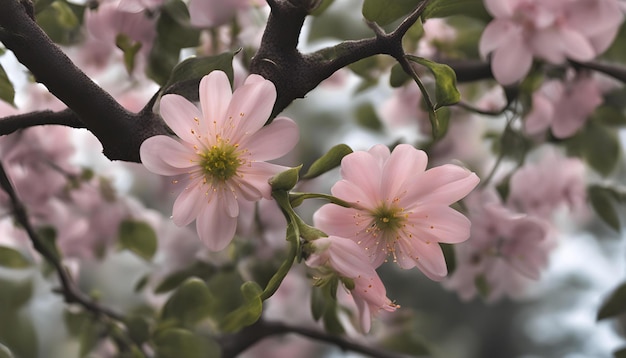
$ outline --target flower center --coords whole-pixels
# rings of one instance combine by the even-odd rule
[[[374,224],[378,229],[384,233],[395,232],[402,228],[406,220],[406,215],[403,214],[403,209],[396,206],[389,207],[385,203],[377,208],[372,212],[372,216],[374,219]]]
[[[214,145],[204,152],[199,154],[201,159],[199,164],[204,171],[205,177],[224,182],[228,180],[236,174],[241,164],[241,160],[237,154],[237,146],[223,143],[219,145]]]

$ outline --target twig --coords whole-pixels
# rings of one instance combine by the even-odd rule
[[[74,112],[67,108],[66,110],[55,112],[48,110],[42,111],[38,111],[10,116],[0,119],[0,135],[5,135],[10,134],[18,130],[40,125],[62,125],[74,128],[85,128],[85,124],[78,118]]]
[[[409,356],[400,354],[361,344],[340,336],[330,334],[314,329],[289,325],[281,322],[271,322],[260,320],[251,326],[245,328],[241,331],[235,334],[221,337],[219,341],[222,348],[222,358],[233,358],[263,339],[277,335],[292,334],[296,334],[316,340],[334,345],[345,351],[350,351],[363,354],[375,358],[405,358]]]
[[[67,303],[75,303],[92,312],[98,316],[106,316],[116,321],[124,322],[124,318],[121,314],[99,304],[81,292],[74,283],[70,275],[60,261],[56,254],[47,246],[31,224],[24,206],[19,199],[15,190],[9,179],[2,163],[0,161],[0,187],[8,194],[16,221],[22,226],[27,233],[36,251],[40,253],[48,263],[53,266],[59,277],[62,288],[61,292],[64,298]]]

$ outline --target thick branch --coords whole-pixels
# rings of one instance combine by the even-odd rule
[[[26,7],[16,0],[0,0],[0,41],[13,52],[19,61],[29,69],[37,81],[45,85],[49,91],[66,104],[101,142],[104,148],[104,154],[111,159],[115,159],[139,162],[139,147],[145,139],[154,135],[167,133],[167,128],[157,115],[150,113],[134,114],[127,111],[120,105],[105,91],[97,85],[70,61],[68,57],[55,45],[27,13]]]
[[[222,358],[233,358],[263,339],[277,335],[292,334],[296,334],[322,342],[334,345],[345,351],[350,351],[367,355],[374,358],[405,358],[408,356],[379,349],[351,341],[343,337],[330,334],[314,329],[307,328],[288,325],[280,322],[269,322],[261,320],[253,325],[245,328],[241,331],[232,335],[221,337],[220,342],[222,349]]]
[[[369,25],[375,30],[376,36],[371,38],[355,41],[345,41],[336,46],[324,49],[311,54],[303,54],[298,51],[297,42],[304,20],[308,13],[318,2],[313,0],[305,0],[296,5],[295,1],[275,0],[270,2],[271,12],[260,48],[251,63],[250,69],[252,73],[259,74],[273,82],[277,90],[277,99],[273,113],[275,115],[280,112],[296,99],[303,97],[338,70],[350,64],[371,56],[379,54],[386,54],[400,59],[404,54],[402,48],[402,39],[407,30],[416,22],[429,0],[424,0],[412,14],[407,17],[398,28],[389,34],[384,33],[372,24]]]
[[[20,129],[41,125],[62,125],[74,128],[85,128],[85,124],[78,118],[74,112],[67,108],[66,110],[55,112],[49,110],[43,111],[38,111],[11,116],[0,119],[0,135],[6,135],[14,132]]]

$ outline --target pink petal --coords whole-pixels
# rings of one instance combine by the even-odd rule
[[[240,144],[242,147],[250,150],[251,156],[254,160],[264,161],[278,158],[288,153],[297,143],[299,139],[299,132],[298,127],[295,122],[288,118],[282,117],[276,119],[269,125],[262,128]]]
[[[535,92],[532,96],[532,109],[525,118],[524,125],[525,130],[528,134],[533,135],[544,133],[551,123],[554,116],[554,107],[553,103],[540,93]]]
[[[517,5],[518,1],[514,0],[484,0],[484,4],[486,8],[490,14],[497,18],[507,18],[513,16],[513,10]]]
[[[236,193],[232,189],[228,188],[224,188],[220,194],[223,198],[223,202],[225,206],[227,214],[231,217],[237,217],[239,214],[239,205],[237,200]]]
[[[276,98],[276,91],[272,82],[265,80],[243,85],[235,90],[226,114],[227,118],[232,120],[236,127],[235,132],[229,135],[234,142],[239,142],[243,136],[249,135],[259,130],[266,122],[271,114]]]
[[[240,167],[238,171],[240,175],[240,182],[255,188],[260,192],[263,198],[267,199],[271,199],[271,188],[268,182],[271,177],[278,173],[288,169],[287,167],[282,166],[265,162],[254,162],[249,165]]]
[[[191,143],[196,143],[197,139],[196,135],[192,134],[192,130],[198,132],[200,129],[195,119],[199,121],[202,117],[196,106],[180,95],[172,94],[167,94],[161,98],[160,105],[160,113],[163,119],[169,127],[173,130],[176,135],[185,141]]]
[[[398,248],[397,250],[405,253],[407,257],[412,258],[415,266],[423,272],[426,276],[435,281],[441,281],[447,274],[447,269],[443,253],[439,245],[435,241],[428,244],[420,240],[399,240],[397,244]],[[409,267],[400,266],[404,268],[411,268]]]
[[[366,208],[374,208],[378,203],[378,195],[374,196],[369,195],[365,192],[364,192],[363,188],[358,186],[353,183],[346,180],[339,180],[331,189],[332,195],[350,203],[355,203]]]
[[[149,138],[143,142],[140,148],[140,155],[143,165],[151,172],[161,175],[170,176],[188,173],[190,168],[196,165],[193,162],[194,156],[185,146],[174,139],[166,136],[155,136]]]
[[[593,59],[596,55],[596,53],[593,47],[587,38],[577,31],[571,30],[568,28],[563,28],[561,31],[562,46],[564,47],[564,50],[568,57],[574,60],[581,61],[588,61]]]
[[[448,243],[459,243],[469,239],[470,233],[471,223],[463,214],[447,206],[429,206],[421,208],[419,212],[409,214],[409,222],[414,225],[407,225],[412,227],[411,231],[416,239],[421,239],[425,241]]]
[[[476,187],[479,182],[479,178],[475,174],[464,168],[455,165],[447,164],[427,170],[421,177],[413,190],[409,191],[401,201],[406,208],[414,207],[416,205],[431,205],[436,204],[449,205],[463,198]]]
[[[363,333],[368,333],[371,328],[371,314],[369,306],[363,298],[353,295],[353,298],[356,305],[359,316],[359,320]]]
[[[372,201],[380,200],[380,189],[382,173],[382,168],[377,158],[368,152],[358,151],[350,154],[344,157],[341,162],[341,174],[343,178],[357,187]],[[351,201],[355,200],[348,197],[343,197],[344,200]]]
[[[405,185],[413,185],[413,183],[407,183],[408,178],[414,175],[425,171],[428,160],[426,153],[407,144],[399,144],[393,151],[384,166],[381,186],[382,196],[387,199],[393,200],[393,198],[399,196],[399,193]]]
[[[202,186],[202,182],[198,180],[185,188],[179,195],[175,201],[173,206],[172,215],[173,222],[178,226],[185,226],[192,222],[198,215],[203,206],[206,205],[209,200],[208,195],[214,193],[203,190]]]
[[[333,204],[324,205],[314,213],[313,218],[315,226],[329,235],[333,235],[350,239],[354,238],[356,233],[368,224],[363,220],[359,221],[353,218],[358,212],[357,210],[350,208],[346,208]]]
[[[208,204],[203,207],[196,221],[196,226],[199,237],[211,251],[221,251],[231,242],[235,234],[237,223],[237,219],[230,216],[224,208],[224,203],[219,200],[211,200]],[[217,195],[214,199],[218,199]]]
[[[201,108],[204,116],[203,127],[203,133],[206,133],[215,126],[221,128],[224,124],[226,117],[226,111],[232,97],[232,90],[227,76],[224,72],[215,70],[202,78],[199,88]]]
[[[377,159],[378,167],[383,168],[385,162],[389,159],[390,155],[390,151],[388,147],[386,145],[378,144],[371,147],[367,152]]]
[[[511,39],[510,42],[504,44],[495,50],[492,59],[491,65],[494,76],[498,82],[504,85],[510,85],[523,78],[529,72],[532,65],[532,51],[519,40],[515,39]]]
[[[514,38],[520,39],[517,34],[522,30],[513,22],[505,20],[500,20],[496,19],[489,23],[483,32],[480,39],[479,46],[479,52],[482,57],[486,58],[489,53],[509,42]]]
[[[253,185],[253,183],[249,183],[246,181],[238,177],[234,177],[230,180],[232,181],[231,186],[235,187],[236,192],[240,194],[247,201],[257,201],[264,197],[262,193],[261,193],[260,189]]]

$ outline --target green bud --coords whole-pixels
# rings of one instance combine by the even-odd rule
[[[288,191],[292,189],[297,183],[299,179],[299,172],[303,165],[292,168],[277,174],[270,178],[269,183],[273,190],[281,190]]]
[[[328,152],[313,163],[310,167],[308,171],[303,177],[305,179],[311,179],[323,174],[335,168],[341,164],[341,160],[347,155],[353,152],[351,148],[344,144],[340,144],[331,148]]]

